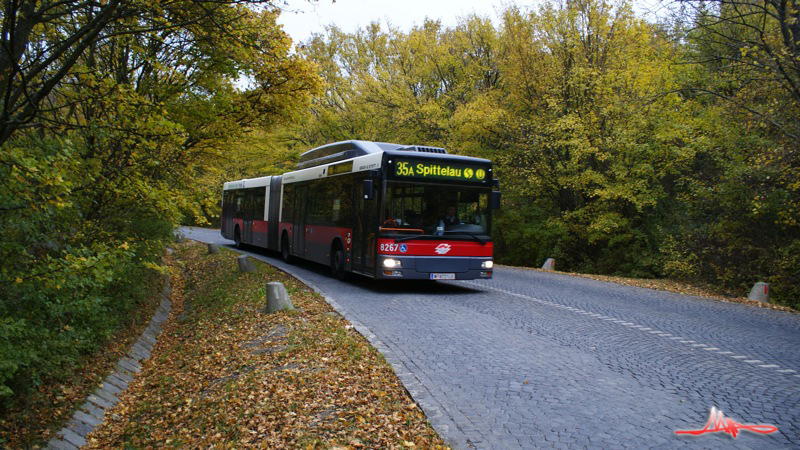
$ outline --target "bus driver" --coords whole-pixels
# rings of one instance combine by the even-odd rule
[[[439,236],[445,235],[444,234],[445,229],[452,227],[454,225],[460,224],[461,222],[457,215],[455,206],[448,206],[446,210],[446,214],[439,222],[434,235]]]
[[[446,214],[442,220],[443,220],[445,227],[449,227],[461,223],[461,222],[457,216],[455,206],[449,206],[446,211]]]

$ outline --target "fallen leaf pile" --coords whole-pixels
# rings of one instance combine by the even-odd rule
[[[259,262],[257,273],[238,273],[235,255],[227,250],[210,256],[200,244],[186,243],[175,253],[184,266],[172,265],[173,289],[173,308],[152,355],[115,408],[107,412],[105,423],[89,436],[89,448],[128,447],[299,447],[416,447],[433,448],[445,446],[380,354],[319,296],[288,275]],[[297,310],[265,314],[266,282],[279,281],[285,285]]]

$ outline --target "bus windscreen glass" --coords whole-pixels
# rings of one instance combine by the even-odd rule
[[[429,185],[416,183],[388,182],[381,221],[381,231],[382,235],[435,236],[461,237],[470,238],[477,236],[488,238],[490,234],[490,211],[488,201],[490,190],[486,188],[457,186]]]

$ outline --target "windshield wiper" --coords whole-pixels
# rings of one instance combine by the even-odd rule
[[[399,242],[404,241],[410,240],[418,238],[425,236],[430,236],[428,235],[412,235],[410,236],[396,237],[395,239],[395,243]]]
[[[488,239],[486,240],[483,239],[477,235],[472,234],[474,235],[470,235],[484,246],[488,241]]]
[[[484,246],[490,239],[484,239],[477,235],[473,234],[465,233],[457,231],[445,231],[445,234],[449,233],[454,234],[459,234],[469,236],[481,243]],[[430,238],[432,235],[412,235],[410,236],[396,237],[394,241],[396,243],[409,240],[420,238]],[[444,238],[444,236],[433,236],[435,237]]]
[[[460,231],[445,231],[445,234],[449,233],[454,234],[468,235],[479,242],[483,245],[485,245],[488,241],[489,243],[489,239],[484,240],[484,239],[475,234],[467,233]]]

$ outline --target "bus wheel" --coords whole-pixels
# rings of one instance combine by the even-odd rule
[[[290,253],[289,242],[288,238],[286,234],[283,234],[281,242],[281,256],[283,261],[287,263],[292,263],[293,259]]]
[[[241,236],[240,229],[236,227],[234,235],[235,247],[239,249],[243,249],[243,245],[241,240]]]
[[[335,245],[331,254],[331,268],[334,275],[337,279],[342,280],[346,280],[349,274],[345,269],[345,253],[340,242],[337,241]]]

